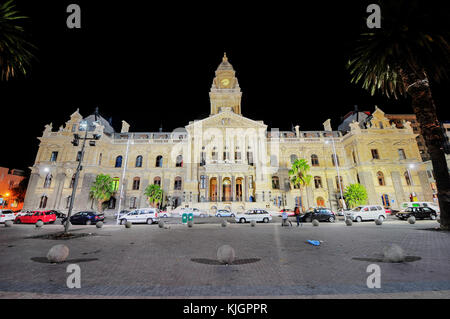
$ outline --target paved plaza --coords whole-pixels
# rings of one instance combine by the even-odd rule
[[[192,229],[175,221],[170,224],[170,229],[163,229],[155,225],[133,225],[130,229],[115,225],[111,219],[100,230],[93,226],[71,226],[72,233],[90,233],[94,235],[67,240],[53,240],[31,237],[61,231],[62,225],[46,225],[40,230],[31,225],[14,225],[10,228],[0,226],[0,298],[77,298],[81,297],[106,298],[310,298],[450,298],[450,233],[433,229],[439,225],[436,221],[418,221],[414,226],[404,221],[388,220],[378,227],[374,222],[355,223],[349,227],[342,222],[322,223],[317,228],[308,223],[300,227],[281,227],[277,220],[268,224],[229,224],[226,228],[217,223],[194,224]],[[382,262],[383,248],[396,243],[415,261],[398,263]],[[70,249],[70,254],[66,263],[52,264],[45,262],[48,250],[55,244],[66,244]],[[224,244],[232,246],[236,253],[236,262],[231,265],[223,265],[217,262],[217,249]],[[66,269],[69,264],[78,264],[81,269],[81,288],[68,289],[66,282],[68,275]],[[381,269],[381,288],[368,288],[366,283],[368,275],[367,266],[371,264],[378,264]],[[306,242],[311,239],[321,241],[321,245],[316,247]]]

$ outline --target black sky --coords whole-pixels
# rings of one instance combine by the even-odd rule
[[[31,39],[38,48],[37,59],[28,77],[0,84],[3,148],[0,166],[14,168],[26,168],[33,165],[39,142],[36,137],[41,135],[45,124],[52,122],[54,130],[62,125],[78,107],[81,114],[87,116],[98,106],[104,118],[112,117],[114,127],[119,130],[122,119],[131,124],[131,131],[157,131],[162,123],[165,131],[185,126],[191,120],[202,118],[209,114],[209,92],[215,71],[225,50],[237,74],[243,95],[242,106],[243,115],[256,120],[262,120],[271,127],[290,130],[292,125],[300,124],[301,130],[320,130],[324,121],[331,117],[333,128],[337,128],[340,118],[358,104],[361,109],[373,111],[375,103],[388,113],[412,112],[408,100],[390,101],[378,96],[373,97],[348,82],[349,78],[344,66],[360,32],[365,31],[366,1],[354,1],[308,4],[301,2],[249,2],[237,1],[197,3],[189,2],[100,1],[73,0],[69,1],[24,1],[17,1],[19,9],[30,18],[26,26]],[[69,30],[66,26],[66,6],[71,3],[79,3],[82,11],[82,28]],[[449,104],[448,82],[434,86],[434,96],[439,110]]]

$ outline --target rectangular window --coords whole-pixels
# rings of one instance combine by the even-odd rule
[[[406,157],[404,149],[398,149],[399,159],[402,160],[406,159]]]
[[[371,149],[372,157],[374,159],[379,159],[379,154],[377,149]]]
[[[52,162],[56,162],[58,154],[58,153],[57,151],[53,151],[51,155],[51,157],[50,161]]]

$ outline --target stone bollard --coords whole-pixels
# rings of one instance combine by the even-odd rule
[[[233,248],[231,246],[227,245],[221,245],[217,251],[217,258],[220,263],[225,264],[232,264],[235,258],[235,252]]]
[[[353,223],[351,219],[349,218],[348,217],[345,221],[346,225],[348,226],[352,226]]]
[[[376,225],[382,225],[383,221],[382,219],[376,219],[375,222]]]
[[[39,221],[35,223],[35,227],[38,228],[40,228],[45,224],[41,221]]]
[[[250,222],[251,226],[251,227],[255,227],[256,226],[256,222],[257,221],[253,220]]]
[[[6,220],[4,226],[7,227],[12,227],[13,226],[13,222],[11,220],[7,220],[7,222]]]
[[[413,216],[410,216],[408,219],[408,223],[411,224],[415,224],[416,220],[417,219]]]
[[[158,222],[158,227],[161,228],[165,228],[165,222],[161,220]]]
[[[132,227],[132,223],[129,221],[128,220],[125,224],[125,228],[131,228]]]
[[[221,227],[227,227],[228,223],[226,220],[222,220],[221,225]]]
[[[54,263],[59,263],[64,262],[67,258],[69,254],[69,248],[65,245],[60,244],[54,246],[48,251],[47,258],[49,262]]]
[[[166,229],[170,229],[170,225],[164,225],[163,228]]]
[[[193,227],[193,221],[191,220],[187,222],[188,227],[191,228]]]
[[[102,228],[103,226],[103,222],[100,221],[96,223],[96,228]]]
[[[315,226],[319,226],[319,221],[316,219],[315,218],[312,222],[312,225]]]
[[[384,256],[384,261],[389,262],[403,262],[405,259],[405,254],[403,250],[399,245],[394,244],[392,245],[384,248],[383,252]]]

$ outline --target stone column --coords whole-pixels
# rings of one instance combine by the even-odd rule
[[[365,171],[363,172],[358,172],[359,174],[360,180],[362,185],[364,185],[367,191],[368,197],[368,203],[371,205],[380,205],[381,203],[381,197],[378,196],[375,190],[372,173],[369,171]]]
[[[231,182],[232,198],[233,203],[236,199],[236,183],[235,179],[236,180],[234,175],[233,174],[231,178]]]
[[[145,190],[149,184],[149,180],[147,179],[142,179],[141,182],[140,188],[142,196],[139,196],[137,200],[137,208],[146,207],[149,205],[147,201],[147,197],[144,194]],[[163,193],[163,196],[165,196],[165,193]],[[164,202],[164,199],[163,200]]]
[[[54,190],[51,196],[52,196],[53,204],[52,206],[48,205],[48,207],[52,207],[53,209],[57,209],[61,208],[59,206],[61,199],[63,189],[66,175],[63,173],[58,173],[56,176],[55,181],[55,185]]]
[[[405,201],[405,195],[401,180],[401,176],[399,172],[397,171],[393,171],[391,172],[391,176],[393,183],[393,188],[394,186],[396,200],[392,206],[392,207],[396,209],[400,209],[400,204]]]
[[[418,171],[418,175],[421,187],[422,188],[423,198],[424,201],[428,201],[433,202],[433,194],[428,178],[427,174],[425,170],[420,170],[422,171]]]
[[[308,209],[310,207],[315,206],[314,202],[314,198],[312,190],[313,189],[309,186],[306,187],[306,191],[307,203],[308,207],[305,208]]]
[[[206,188],[205,201],[208,202],[210,201],[209,197],[210,187],[210,176],[208,175],[206,175]]]
[[[337,210],[338,208],[338,206],[336,198],[336,190],[334,186],[333,179],[329,177],[326,178],[328,193],[328,199],[332,210]]]
[[[29,182],[27,188],[26,195],[24,201],[23,209],[28,209],[30,210],[38,207],[39,203],[39,194],[36,194],[36,187],[38,182],[41,176],[37,173],[32,173],[30,176]]]
[[[96,178],[96,174],[91,173],[87,173],[83,175],[83,178],[80,191],[76,193],[75,201],[74,206],[74,210],[89,210],[90,208],[90,189]]]
[[[221,200],[222,190],[222,177],[220,174],[218,177],[217,192],[218,202],[219,202],[223,201]]]
[[[244,179],[244,183],[243,187],[244,191],[244,196],[243,200],[244,202],[248,201],[248,178],[245,174]]]

